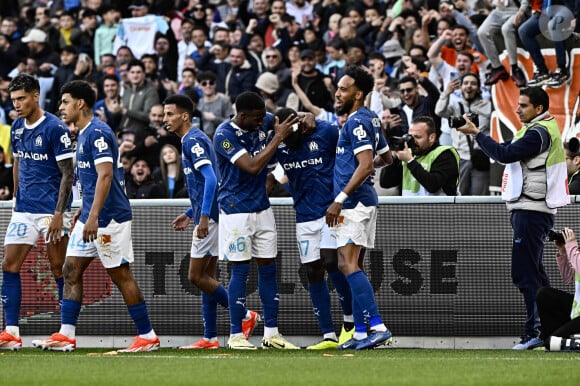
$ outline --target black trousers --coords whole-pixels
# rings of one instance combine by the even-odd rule
[[[537,305],[541,323],[540,329],[541,333],[540,338],[544,341],[546,345],[549,344],[548,340],[550,336],[555,336],[567,338],[572,335],[580,333],[580,316],[572,319],[570,317],[574,296],[572,294],[550,287],[544,287],[538,290],[536,298]]]

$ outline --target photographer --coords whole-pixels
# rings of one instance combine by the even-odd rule
[[[548,342],[550,336],[567,338],[580,332],[580,254],[575,234],[573,230],[565,227],[561,232],[555,232],[548,238],[553,239],[558,251],[556,254],[556,260],[564,283],[567,284],[575,283],[575,295],[553,288],[547,286],[540,289],[537,294],[537,304],[541,322],[541,334],[540,338],[546,342],[545,347],[550,349]]]
[[[392,167],[402,167],[402,196],[417,196],[442,195],[455,196],[457,191],[459,172],[459,156],[453,147],[439,145],[437,138],[435,123],[431,117],[423,116],[413,119],[407,136],[390,138],[389,145],[400,162],[394,163]],[[400,182],[392,178],[391,181],[385,181],[387,185],[381,185],[386,188],[397,186]]]
[[[513,282],[523,295],[527,314],[524,333],[520,342],[512,349],[525,350],[542,346],[543,342],[539,338],[539,318],[536,306],[536,294],[539,288],[549,285],[549,280],[543,266],[543,252],[546,235],[553,226],[557,208],[569,204],[566,181],[566,161],[559,128],[555,119],[549,112],[549,95],[540,87],[531,87],[521,90],[516,112],[524,126],[516,133],[511,141],[500,144],[481,132],[477,126],[464,114],[467,124],[457,129],[463,133],[473,135],[482,150],[491,158],[498,162],[506,164],[502,181],[502,196],[511,215],[511,222],[513,230],[512,259],[511,273]]]
[[[464,125],[463,114],[468,113],[473,114],[474,118],[478,120],[480,129],[485,133],[489,133],[489,125],[491,113],[491,102],[482,98],[481,93],[481,84],[478,75],[471,73],[467,73],[460,78],[450,81],[445,90],[441,95],[435,107],[435,112],[438,116],[449,119],[449,128],[455,128]],[[460,156],[460,175],[459,190],[462,195],[489,195],[490,165],[489,159],[474,142],[473,138],[456,130],[451,130],[452,144]],[[461,97],[457,97],[454,93],[456,89],[461,89]]]

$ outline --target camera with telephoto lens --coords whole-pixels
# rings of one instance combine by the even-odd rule
[[[405,142],[409,148],[411,148],[415,145],[414,138],[409,134],[403,134],[405,135],[399,137],[395,136],[393,136],[388,139],[388,143],[391,150],[398,151],[404,150],[405,146]]]
[[[461,116],[459,117],[449,117],[448,119],[448,123],[450,128],[455,128],[455,129],[463,126],[466,124],[466,120],[462,117]],[[473,122],[475,126],[479,126],[479,123],[478,114],[473,113],[470,113],[466,114],[469,119],[469,120]]]
[[[552,229],[548,231],[548,241],[556,241],[561,243],[565,243],[565,241],[564,236],[562,231],[558,231]]]

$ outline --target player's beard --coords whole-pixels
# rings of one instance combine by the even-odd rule
[[[343,101],[341,107],[335,107],[336,112],[335,110],[336,115],[341,115],[350,113],[350,112],[354,105],[354,101],[352,100],[348,100],[350,101]]]

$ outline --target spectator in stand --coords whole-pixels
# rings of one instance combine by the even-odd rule
[[[98,24],[97,16],[98,14],[95,10],[88,8],[82,8],[79,12],[79,18],[81,22],[79,26],[80,33],[75,36],[71,36],[71,41],[80,51],[84,51],[93,58],[95,57],[94,47],[95,35]]]
[[[12,167],[6,167],[6,153],[0,145],[0,200],[11,200],[13,196],[14,187],[13,172]]]
[[[146,128],[148,123],[148,113],[153,105],[159,104],[159,97],[154,87],[145,77],[145,68],[142,62],[138,60],[133,60],[128,65],[128,83],[123,85],[122,106],[123,117],[121,122],[122,127],[129,127],[135,129],[138,133]]]
[[[78,56],[77,49],[73,46],[69,45],[62,48],[60,55],[60,65],[55,72],[53,85],[50,96],[50,102],[47,107],[48,111],[54,114],[58,112],[58,106],[60,99],[60,90],[62,86],[75,77],[74,73]]]
[[[297,110],[299,103],[299,99],[297,95],[289,89],[280,86],[278,79],[275,75],[269,72],[265,72],[259,76],[256,82],[256,87],[263,98],[265,103],[267,112],[273,113],[282,107],[287,107],[293,110]]]
[[[568,187],[570,195],[580,195],[580,142],[578,138],[572,137],[564,146],[566,153],[566,160],[568,179]]]
[[[315,53],[309,49],[305,49],[300,53],[301,70],[298,76],[297,81],[300,87],[308,97],[311,102],[315,105],[329,111],[333,111],[333,104],[334,86],[331,78],[326,76],[315,68]],[[300,111],[303,111],[304,107],[300,106]]]
[[[58,19],[59,21],[59,44],[57,48],[58,50],[62,50],[66,46],[72,46],[72,38],[77,39],[81,32],[80,28],[76,27],[76,21],[77,15],[76,15],[69,11],[66,11],[61,13]]]
[[[229,65],[225,67],[227,70],[226,74],[218,74],[218,92],[224,92],[229,98],[233,102],[238,95],[245,91],[254,90],[257,76],[255,70],[251,68],[250,64],[246,57],[245,50],[238,46],[230,48],[229,61]],[[220,86],[220,79],[223,82]]]
[[[405,76],[399,81],[398,89],[400,93],[401,103],[398,107],[391,112],[386,129],[387,138],[394,136],[400,136],[408,132],[411,123],[415,118],[423,116],[436,117],[433,120],[436,133],[438,138],[440,134],[441,119],[435,115],[435,106],[440,94],[437,88],[433,85],[429,79],[421,76],[417,73],[412,76]],[[419,84],[426,91],[426,95],[421,95],[418,88]]]
[[[202,119],[203,131],[212,139],[216,128],[223,122],[229,119],[234,113],[232,104],[229,98],[222,94],[216,92],[216,76],[213,72],[207,71],[205,72],[201,72],[198,77],[198,83],[203,94],[202,98],[199,101],[198,108],[202,113]]]
[[[192,32],[192,41],[195,47],[189,56],[195,60],[200,68],[204,69],[201,65],[201,59],[204,55],[211,47],[211,43],[208,39],[206,29],[200,26],[194,26]]]
[[[498,49],[495,40],[500,29],[505,47],[511,66],[511,78],[519,88],[525,87],[527,83],[526,77],[518,65],[517,54],[517,45],[516,30],[521,23],[527,7],[526,2],[522,2],[518,11],[518,2],[514,0],[496,1],[496,8],[488,15],[478,31],[478,35],[481,43],[490,62],[491,67],[491,71],[485,82],[486,86],[491,86],[501,80],[506,80],[509,76],[509,74],[500,62]]]
[[[153,179],[161,182],[165,191],[165,198],[186,198],[188,197],[183,174],[181,156],[176,148],[172,145],[166,143],[161,149],[159,157],[159,168],[156,169],[153,174]]]
[[[95,116],[108,124],[115,133],[117,133],[119,129],[119,125],[122,117],[122,106],[120,94],[120,86],[119,79],[114,75],[106,75],[103,80],[103,86],[105,98],[95,102],[94,109]]]
[[[2,56],[2,60],[0,62],[0,77],[4,77],[8,75],[17,65],[19,61],[19,58],[15,52],[11,52],[11,44],[10,40],[8,36],[0,32],[0,55]]]
[[[280,85],[287,87],[291,81],[291,70],[287,66],[283,59],[281,52],[278,48],[274,47],[267,47],[264,51],[262,55],[263,61],[265,64],[264,71],[266,71],[275,74],[278,80]]]
[[[450,82],[445,90],[441,95],[435,107],[435,113],[442,118],[449,119],[461,117],[465,114],[477,114],[479,126],[483,133],[489,133],[492,106],[490,100],[481,98],[481,88],[479,76],[471,72],[462,77]],[[483,153],[473,138],[453,129],[451,131],[452,144],[459,154],[460,159],[459,190],[462,195],[489,195],[490,175],[490,164],[489,157]],[[455,90],[461,90],[461,97],[457,97],[454,93]]]
[[[46,35],[45,41],[51,48],[55,48],[59,47],[59,43],[60,35],[59,30],[52,25],[50,15],[50,11],[48,7],[42,5],[35,8],[35,13],[34,24],[33,29],[42,30]]]
[[[181,82],[181,74],[184,67],[185,59],[190,56],[195,49],[195,45],[192,39],[193,35],[194,22],[190,19],[182,19],[181,26],[182,40],[178,42],[177,49],[178,47],[178,62],[177,67],[178,81]]]
[[[118,10],[111,6],[106,6],[101,9],[100,13],[102,20],[101,25],[96,29],[94,39],[94,46],[95,64],[100,65],[101,56],[105,54],[109,54],[113,53],[113,41],[116,35],[119,26],[120,14]]]
[[[126,181],[126,194],[129,199],[141,199],[160,198],[164,198],[165,196],[163,187],[152,179],[150,166],[145,159],[137,158],[131,167],[131,178]]]
[[[29,52],[29,57],[35,60],[39,70],[43,74],[50,74],[60,64],[60,58],[58,53],[54,52],[48,40],[48,35],[43,31],[39,29],[33,28],[20,40],[28,46]]]
[[[518,33],[524,46],[530,54],[536,68],[533,79],[528,82],[528,87],[534,87],[546,85],[556,88],[561,86],[568,81],[569,75],[566,65],[566,51],[565,40],[561,40],[557,35],[563,33],[557,28],[545,28],[541,29],[540,17],[552,18],[552,10],[547,8],[552,6],[550,2],[531,1],[532,14],[531,17],[521,24],[518,29]],[[537,38],[541,34],[549,34],[553,43],[556,53],[557,69],[551,74],[550,74],[540,47]],[[516,18],[523,17],[519,10]]]

